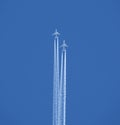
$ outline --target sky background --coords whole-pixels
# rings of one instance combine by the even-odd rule
[[[0,0],[0,125],[52,125],[52,100],[53,78],[53,38],[52,34],[56,28],[61,33],[60,44],[64,38],[69,46],[67,50],[67,125],[120,125],[120,1],[118,0],[52,0]]]

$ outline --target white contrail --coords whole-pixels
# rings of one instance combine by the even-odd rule
[[[64,88],[63,93],[64,91],[63,97],[64,95],[64,102],[63,100],[64,105],[63,103],[64,108],[63,113],[63,125],[66,125],[66,50],[64,50],[64,79],[63,84],[64,82]]]
[[[57,47],[56,45],[57,49],[57,58],[56,56],[57,60],[57,64],[56,69],[57,67],[56,76],[57,74],[56,78],[57,90],[57,120],[56,118],[57,122],[57,125],[59,125],[59,114],[58,116],[59,112],[59,40],[57,35],[56,37]]]
[[[59,117],[58,115],[59,119],[59,125],[66,125],[66,51],[64,47],[61,54],[61,70],[60,79],[60,83],[59,98]]]
[[[56,93],[56,42],[54,39],[54,76],[53,81],[54,79],[53,86],[53,125],[56,125],[56,116],[57,106],[57,102],[56,98],[57,100]]]
[[[54,40],[54,88],[53,92],[54,90],[53,95],[54,93],[53,102],[53,109],[54,111],[53,110],[54,114],[53,118],[54,116],[53,120],[54,118],[53,122],[54,121],[53,125],[57,125],[58,123],[58,89],[59,85],[58,87],[59,83],[59,54],[58,50],[59,52],[58,48],[59,50],[58,46],[60,46],[58,44],[59,40],[58,42],[58,37],[56,36]]]
[[[62,117],[63,109],[62,103],[63,99],[62,100],[63,96],[63,51],[61,54],[61,66],[60,77],[60,81],[59,94],[59,117],[58,115],[59,119],[59,125],[62,125],[62,119],[63,121]]]
[[[58,98],[59,94],[59,41],[58,36],[55,36],[54,43],[54,80],[53,87],[54,85],[53,90],[53,125],[58,125],[58,117],[59,119],[58,115],[59,109],[58,108],[59,96]]]

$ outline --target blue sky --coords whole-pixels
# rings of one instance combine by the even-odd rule
[[[0,3],[0,125],[42,125],[40,124],[48,125],[52,124],[52,99],[53,77],[53,39],[52,34],[56,27],[61,34],[60,39],[60,44],[64,38],[69,46],[67,52],[67,124],[72,125],[120,125],[120,52],[120,1],[118,0],[110,1],[112,0],[86,0],[82,1],[78,0],[71,1],[65,0],[50,0],[52,1],[44,0],[22,0],[18,1],[14,0],[9,1],[7,0],[1,0]]]

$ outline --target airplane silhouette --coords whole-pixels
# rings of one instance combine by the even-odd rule
[[[60,47],[64,49],[62,50],[66,50],[67,46],[68,47],[66,43],[65,44],[65,40],[64,40],[62,45]]]
[[[53,34],[53,36],[57,36],[61,34],[57,31],[57,28]]]

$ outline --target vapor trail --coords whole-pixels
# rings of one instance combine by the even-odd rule
[[[63,98],[63,51],[61,54],[61,68],[60,77],[60,81],[59,94],[59,117],[58,115],[59,119],[59,125],[63,125],[62,124],[63,117],[62,119],[63,108],[62,104]]]
[[[54,114],[53,118],[54,120],[52,121],[54,121],[53,125],[58,125],[58,101],[59,97],[58,99],[59,89],[59,40],[57,36],[56,36],[54,40],[54,86],[53,95],[54,93],[53,102],[53,110]]]
[[[54,79],[53,86],[53,125],[56,125],[56,116],[57,114],[56,115],[57,107],[57,102],[56,98],[57,100],[56,92],[57,88],[56,90],[56,43],[54,39],[54,76],[53,81]]]
[[[56,110],[57,114],[57,117],[56,122],[57,120],[57,125],[59,125],[59,116],[58,118],[59,110],[59,40],[57,35],[56,37],[56,45],[57,49],[55,50],[57,50],[57,54],[56,59],[57,57],[57,62],[56,69],[57,67],[56,76],[57,74],[56,78],[57,90],[57,112]]]
[[[64,85],[64,88],[63,93],[64,91],[63,97],[64,95],[64,102],[63,100],[64,105],[63,103],[64,108],[63,113],[63,125],[67,124],[66,123],[66,50],[64,50],[64,83],[63,81]]]

